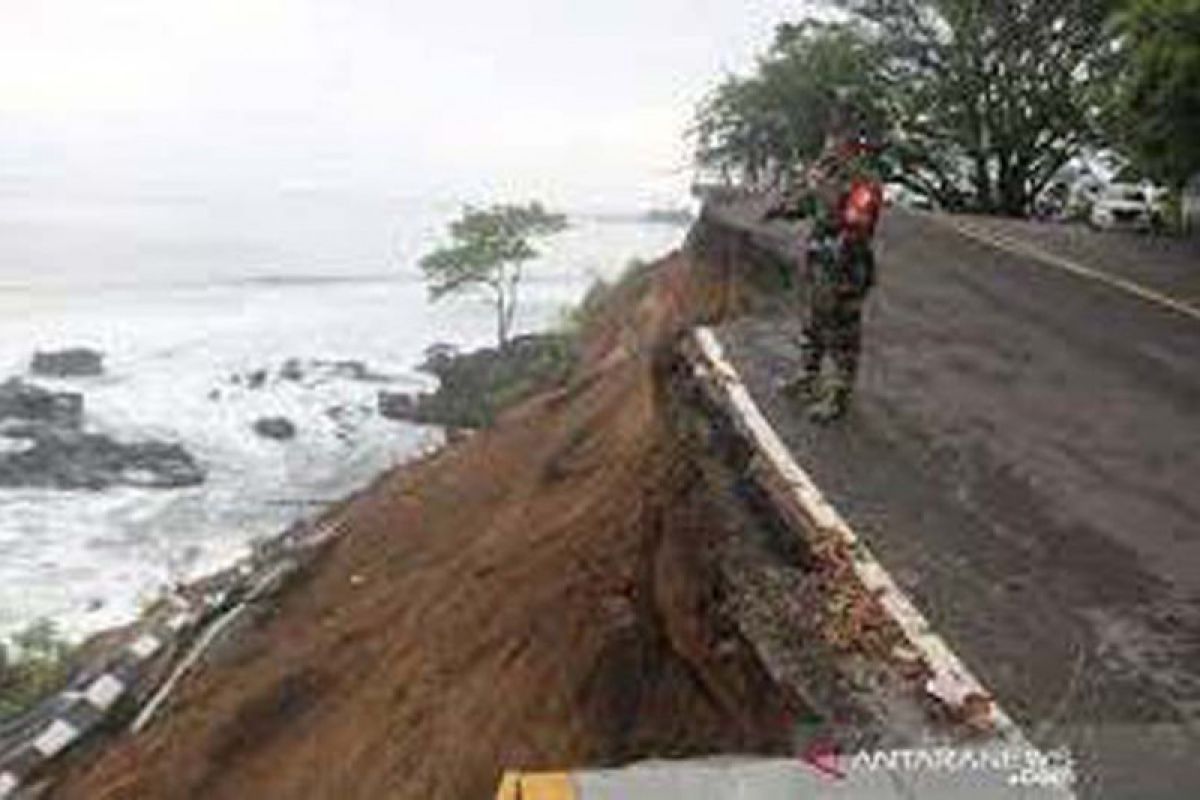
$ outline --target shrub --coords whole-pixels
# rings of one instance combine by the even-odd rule
[[[10,645],[0,642],[0,719],[21,712],[61,686],[67,678],[69,660],[72,649],[52,621],[38,620],[12,636]]]

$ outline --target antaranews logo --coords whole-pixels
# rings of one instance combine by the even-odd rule
[[[805,748],[799,755],[799,759],[821,775],[834,780],[840,780],[846,778],[846,773],[841,764],[842,757],[838,744],[833,739],[825,737],[817,737],[810,741]]]
[[[967,772],[996,775],[1012,787],[1067,788],[1076,782],[1075,761],[1069,749],[1064,747],[1049,751],[1006,746],[975,748],[932,747],[858,751],[852,754],[843,754],[834,739],[821,737],[811,740],[799,756],[801,762],[828,779],[843,780],[855,773],[886,771],[892,773],[934,773],[947,774]]]

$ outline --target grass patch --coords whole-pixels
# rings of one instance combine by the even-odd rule
[[[60,633],[54,623],[46,620],[39,620],[12,636],[9,643],[0,642],[0,719],[17,714],[27,709],[49,694],[61,687],[68,677],[70,657],[74,649]]]

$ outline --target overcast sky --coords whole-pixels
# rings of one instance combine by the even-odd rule
[[[106,188],[190,184],[299,188],[369,185],[408,195],[537,195],[554,202],[601,206],[668,196],[686,186],[688,150],[683,137],[696,101],[726,70],[745,69],[769,39],[775,22],[800,16],[811,4],[798,0],[193,0],[0,0],[0,189],[55,180]]]

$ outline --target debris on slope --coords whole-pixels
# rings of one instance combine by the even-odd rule
[[[660,358],[696,314],[715,314],[727,299],[723,286],[697,282],[686,259],[676,254],[641,277],[646,286],[614,291],[614,300],[587,331],[578,376],[564,388],[539,396],[503,415],[495,426],[419,464],[394,472],[340,512],[345,536],[281,595],[276,610],[211,668],[188,680],[158,722],[141,736],[118,740],[94,760],[80,759],[57,788],[57,796],[87,798],[401,797],[454,798],[489,795],[504,768],[618,764],[633,758],[732,752],[788,753],[791,714],[731,621],[722,616],[716,561],[722,540],[733,534],[697,472],[697,458],[663,413]]]
[[[921,679],[919,662],[900,680],[874,662],[897,657],[896,634],[879,616],[878,604],[847,576],[848,552],[797,540],[746,478],[749,457],[689,383],[679,340],[691,327],[780,302],[785,271],[749,238],[700,221],[685,251],[638,269],[584,306],[577,359],[568,381],[500,414],[492,426],[422,461],[393,472],[336,512],[343,535],[324,556],[292,579],[269,614],[184,685],[153,727],[70,766],[55,789],[57,798],[117,798],[382,797],[434,799],[490,796],[504,771],[613,766],[639,759],[728,753],[788,755],[831,724],[854,738],[846,747],[876,743],[922,714],[905,691]]]

